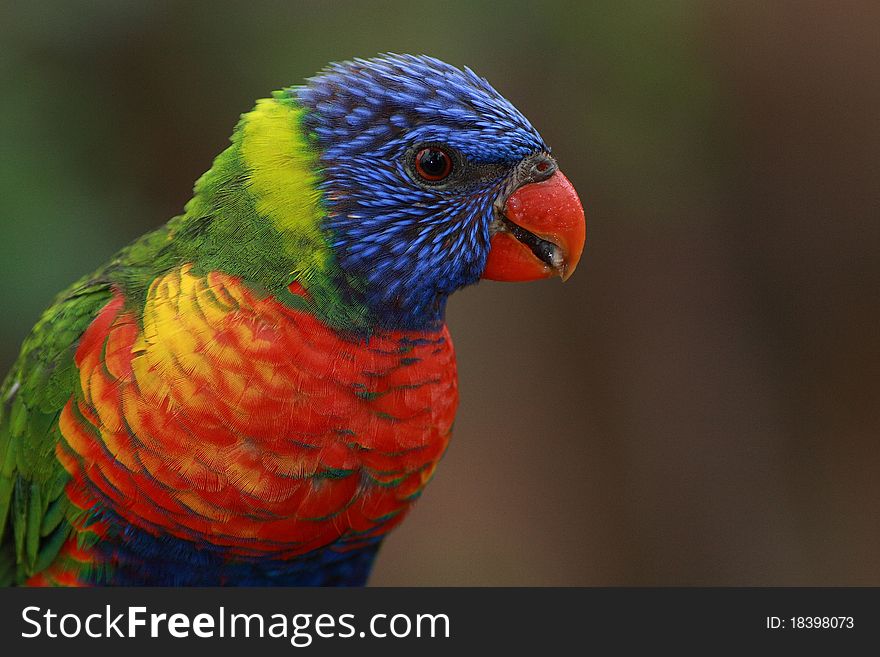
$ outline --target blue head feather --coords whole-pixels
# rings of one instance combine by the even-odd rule
[[[479,279],[488,255],[493,204],[507,176],[522,159],[534,153],[549,150],[529,121],[485,80],[466,68],[462,70],[428,56],[392,55],[335,64],[290,92],[308,111],[306,127],[315,137],[320,148],[327,216],[325,222],[338,263],[345,275],[363,281],[363,300],[380,325],[416,329],[442,320],[448,294]],[[452,186],[421,185],[407,168],[407,159],[417,147],[427,144],[441,145],[453,152],[472,174]]]

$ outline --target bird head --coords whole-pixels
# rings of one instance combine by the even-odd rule
[[[334,64],[302,85],[284,92],[306,110],[302,123],[316,147],[324,209],[323,226],[336,264],[348,279],[360,280],[366,304],[389,325],[416,326],[442,315],[447,295],[482,278],[504,281],[523,281],[556,276],[568,279],[577,265],[585,240],[584,213],[576,191],[560,170],[548,147],[526,118],[485,80],[467,68],[462,70],[427,56],[389,55]]]

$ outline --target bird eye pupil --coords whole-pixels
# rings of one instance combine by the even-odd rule
[[[424,153],[420,159],[421,168],[427,173],[431,175],[441,175],[446,166],[446,156],[442,152],[435,150],[429,150]]]
[[[452,165],[452,160],[449,154],[438,148],[424,148],[418,152],[415,159],[416,171],[421,178],[431,182],[435,182],[443,180],[451,173]]]

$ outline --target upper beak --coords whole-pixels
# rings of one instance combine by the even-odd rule
[[[494,226],[496,231],[491,240],[491,248],[482,277],[487,279],[503,281],[526,281],[558,275],[565,281],[572,275],[581,257],[585,240],[585,215],[579,197],[569,180],[558,170],[545,180],[524,184],[508,197],[500,215]]]

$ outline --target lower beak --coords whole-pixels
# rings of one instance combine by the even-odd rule
[[[579,197],[570,182],[559,170],[545,180],[523,185],[508,198],[496,227],[497,231],[491,238],[491,248],[482,278],[501,281],[527,281],[559,275],[564,282],[572,275],[579,261],[585,243],[585,216]]]

